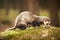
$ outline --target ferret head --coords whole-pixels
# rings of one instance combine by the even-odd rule
[[[49,19],[45,18],[44,20],[43,18],[43,22],[45,26],[50,26],[51,21]]]
[[[49,26],[51,22],[49,17],[43,16],[38,16],[34,15],[35,17],[35,19],[32,24],[36,26],[40,26],[38,25],[44,24],[45,26]]]

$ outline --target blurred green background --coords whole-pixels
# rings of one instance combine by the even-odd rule
[[[20,12],[22,12],[22,11],[31,11],[33,14],[39,15],[39,16],[47,16],[51,18],[51,21],[52,22],[51,25],[56,26],[56,27],[60,27],[60,0],[0,0],[0,29],[3,29],[4,28],[5,29],[6,27],[9,27],[14,25],[14,22],[16,17]],[[7,26],[6,25],[7,25]],[[5,27],[6,26],[6,27]]]

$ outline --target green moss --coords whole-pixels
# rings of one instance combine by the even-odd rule
[[[1,32],[0,35],[0,40],[59,40],[60,38],[60,28],[52,27],[54,26],[49,27],[45,27],[41,26],[36,28],[30,27],[32,28],[28,28],[25,30],[16,29],[14,30],[10,30],[6,32]]]

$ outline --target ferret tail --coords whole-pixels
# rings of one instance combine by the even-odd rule
[[[13,28],[8,28],[4,31],[7,31],[15,29],[15,27],[11,27]]]

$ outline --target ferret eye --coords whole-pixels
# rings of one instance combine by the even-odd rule
[[[48,21],[50,20],[45,20],[45,22]]]

